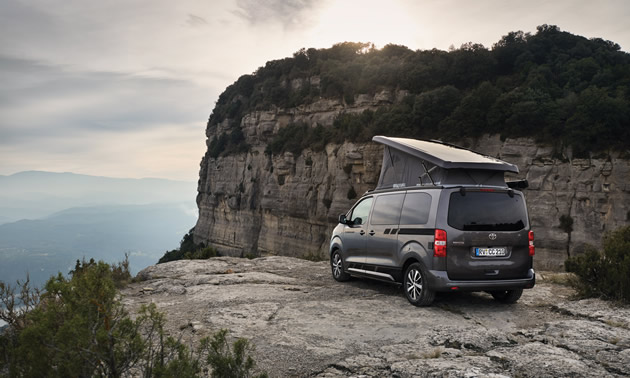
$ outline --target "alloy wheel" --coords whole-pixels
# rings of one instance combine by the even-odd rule
[[[338,252],[333,257],[333,275],[336,277],[340,277],[342,270],[342,262],[341,257]]]
[[[412,300],[417,301],[420,297],[423,288],[422,277],[421,273],[417,269],[413,269],[408,272],[406,283],[406,288],[409,296]]]

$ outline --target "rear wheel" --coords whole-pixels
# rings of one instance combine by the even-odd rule
[[[331,266],[333,278],[337,281],[341,282],[346,281],[350,279],[350,275],[344,272],[343,261],[341,256],[338,250],[335,250],[331,257]]]
[[[502,303],[512,304],[517,302],[520,298],[523,292],[523,289],[516,289],[512,290],[508,290],[492,291],[490,293],[494,298],[496,300]]]
[[[406,296],[410,303],[416,306],[427,306],[431,304],[435,297],[435,291],[431,290],[428,282],[426,279],[427,275],[426,271],[422,265],[418,263],[412,263],[406,270],[404,278],[403,287]]]

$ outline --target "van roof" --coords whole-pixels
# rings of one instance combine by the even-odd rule
[[[443,169],[468,169],[485,170],[504,171],[518,173],[519,171],[517,166],[506,162],[496,158],[480,154],[464,148],[435,141],[426,141],[406,138],[402,138],[379,136],[374,136],[372,140],[421,159],[431,163]]]

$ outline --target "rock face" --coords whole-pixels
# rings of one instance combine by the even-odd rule
[[[302,122],[313,127],[319,124],[330,128],[338,115],[344,113],[358,113],[394,103],[405,96],[404,92],[392,93],[385,91],[372,96],[359,95],[351,106],[337,100],[322,99],[314,103],[294,108],[252,112],[243,117],[240,124],[251,152],[214,158],[207,153],[201,164],[198,193],[199,218],[194,231],[195,241],[213,245],[226,254],[240,256],[248,254],[297,256],[310,255],[326,256],[330,234],[339,214],[345,213],[362,193],[375,187],[380,171],[383,147],[374,143],[359,144],[347,143],[327,145],[324,151],[316,152],[307,149],[297,156],[287,152],[279,156],[264,154],[265,147],[279,129],[293,122]],[[531,187],[525,191],[528,202],[531,222],[536,235],[537,254],[535,261],[537,268],[560,269],[568,253],[580,253],[588,243],[599,247],[604,232],[628,224],[630,216],[630,161],[615,156],[587,159],[574,159],[570,156],[553,156],[551,148],[538,146],[532,139],[508,139],[503,141],[497,136],[487,136],[478,140],[463,140],[460,144],[518,165],[521,171],[519,178],[528,178]],[[230,119],[209,128],[206,132],[208,140],[231,129]],[[560,216],[568,216],[573,219],[572,232],[560,227]]]
[[[257,347],[253,357],[272,377],[310,376],[325,377],[364,376],[387,377],[603,377],[630,375],[630,309],[594,299],[570,301],[571,288],[553,283],[564,274],[541,273],[536,287],[525,291],[518,304],[504,306],[485,293],[451,293],[439,295],[431,308],[418,308],[409,304],[398,286],[357,279],[342,284],[332,280],[328,262],[311,262],[290,257],[272,256],[252,260],[228,257],[205,260],[179,261],[148,267],[137,276],[145,281],[129,285],[123,292],[125,306],[133,312],[143,304],[154,302],[166,316],[168,333],[187,342],[211,335],[222,328],[229,329],[231,337],[246,337]]]

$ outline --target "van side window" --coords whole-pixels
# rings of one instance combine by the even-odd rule
[[[371,217],[370,224],[375,225],[398,225],[399,220],[404,197],[403,193],[399,194],[383,195],[377,197]]]
[[[365,199],[355,206],[350,217],[351,222],[355,225],[359,225],[367,223],[367,218],[368,218],[373,199],[372,197]]]
[[[400,224],[426,224],[428,221],[431,204],[431,197],[428,193],[412,192],[405,195],[404,203],[400,220]]]

